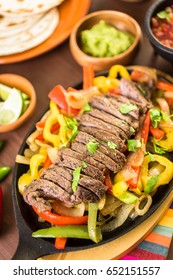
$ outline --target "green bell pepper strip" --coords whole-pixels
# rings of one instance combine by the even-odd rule
[[[102,237],[101,228],[97,226],[97,215],[99,203],[89,203],[88,206],[88,231],[90,239],[96,243],[100,242],[102,239]]]
[[[7,166],[2,166],[4,167],[0,167],[0,180],[1,182],[4,178],[5,180],[5,178],[9,173],[11,170],[11,168]]]
[[[53,226],[49,228],[43,229],[41,229],[32,233],[32,237],[34,237],[39,238],[37,237],[46,238],[55,238],[59,237],[74,238],[86,239],[90,239],[88,232],[88,230],[87,225],[68,225],[66,226]]]

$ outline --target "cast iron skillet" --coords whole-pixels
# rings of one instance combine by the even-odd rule
[[[144,216],[138,217],[133,221],[129,219],[120,227],[113,231],[109,233],[103,234],[103,239],[98,245],[89,240],[77,239],[68,239],[67,244],[65,250],[61,250],[57,251],[54,246],[54,239],[32,238],[32,232],[37,230],[41,228],[49,227],[51,225],[47,223],[38,223],[38,216],[34,212],[30,206],[25,203],[22,197],[18,191],[17,183],[19,178],[23,173],[27,172],[27,166],[21,164],[15,163],[13,175],[12,192],[13,204],[16,222],[18,228],[19,234],[19,241],[17,249],[13,257],[13,260],[28,260],[36,259],[42,256],[55,253],[62,252],[68,252],[87,249],[95,247],[111,241],[123,235],[131,230],[140,224],[145,220],[153,213],[157,210],[157,209],[171,192],[173,188],[173,180],[169,185],[165,186],[159,188],[153,198],[153,202],[151,207],[147,213]],[[27,148],[26,140],[29,135],[35,130],[35,123],[40,120],[42,116],[48,109],[48,106],[38,117],[26,135],[20,148],[18,153],[23,154],[25,148]],[[76,90],[82,88],[82,82],[75,86]]]

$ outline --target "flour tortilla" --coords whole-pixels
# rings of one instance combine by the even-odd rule
[[[36,14],[42,13],[51,9],[61,4],[64,0],[0,0],[0,14],[2,15],[11,16],[13,17],[17,15],[18,16],[22,16],[22,17],[26,16],[30,16]]]
[[[13,36],[16,34],[29,28],[37,22],[43,15],[44,14],[37,14],[39,15],[34,15],[31,17],[24,17],[26,18],[20,17],[13,17],[13,18],[5,16],[0,16],[0,38],[9,37],[9,36]]]
[[[6,37],[8,38],[0,38],[0,56],[9,55],[17,53],[23,52],[36,46],[40,44],[48,38],[53,33],[59,22],[59,13],[57,8],[53,8],[44,14],[36,23],[32,25],[32,27],[22,32],[15,34],[17,35]]]

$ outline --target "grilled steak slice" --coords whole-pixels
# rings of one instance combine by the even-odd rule
[[[102,197],[107,189],[107,188],[101,181],[97,180],[94,179],[88,176],[83,175],[81,174],[79,182],[79,186],[80,185],[96,194],[98,196],[98,200]]]
[[[137,120],[139,119],[139,109],[136,104],[133,103],[135,102],[131,103],[130,102],[129,100],[125,102],[122,103],[120,100],[120,102],[115,98],[117,97],[113,97],[110,95],[108,95],[103,97],[108,98],[109,98],[109,99],[113,105],[117,107],[118,108],[122,107],[120,106],[124,104],[125,104],[129,105],[127,104],[132,104],[135,105],[133,110],[129,111],[128,114],[129,115],[133,118]]]
[[[64,176],[63,177],[59,171],[59,169],[63,169],[55,165],[52,165],[52,166],[46,169],[45,169],[40,178],[42,178],[50,181],[56,184],[62,188],[70,194],[74,193],[73,192],[71,185],[71,181],[66,179]],[[67,172],[65,173],[68,173],[70,176],[72,181],[72,176]]]
[[[108,156],[116,162],[118,162],[121,167],[123,166],[126,160],[126,159],[125,155],[116,149],[111,149],[108,145],[108,144],[104,146],[100,141],[98,147],[98,151],[99,151],[104,154]],[[76,143],[76,141],[81,143],[86,144],[92,139],[98,142],[98,139],[97,139],[85,132],[79,131],[77,137],[76,135],[75,141]]]
[[[96,118],[86,113],[87,114],[82,114],[80,117],[79,125],[81,125],[93,127],[100,129],[102,129],[109,132],[114,134],[117,135],[124,140],[127,140],[128,138],[126,134],[121,130],[115,126],[104,122],[105,121]]]
[[[131,99],[135,100],[135,101],[140,103],[144,105],[142,106],[147,109],[146,110],[151,107],[151,105],[141,93],[137,88],[132,81],[128,80],[129,79],[122,78],[120,82],[120,90],[122,95],[130,98]]]
[[[101,129],[94,128],[94,127],[85,126],[81,126],[79,127],[80,131],[86,132],[91,135],[93,136],[104,143],[111,142],[112,142],[116,145],[118,150],[123,152],[126,151],[126,146],[125,141],[124,141],[119,137],[118,136],[108,132]]]
[[[83,187],[79,185],[78,186],[77,191],[75,192],[76,197],[74,195],[74,197],[72,195],[72,203],[74,198],[74,203],[75,205],[75,200],[76,198],[77,197],[78,197],[82,200],[80,201],[87,202],[97,202],[98,200],[98,196],[94,193],[87,189],[86,189]]]
[[[82,161],[72,157],[68,156],[66,156],[60,153],[58,158],[55,164],[62,167],[66,167],[70,169],[74,170],[79,167],[82,167]],[[104,182],[105,177],[103,172],[101,171],[96,167],[92,165],[88,164],[87,165],[85,168],[82,168],[81,173],[85,174],[92,177],[92,178],[97,179],[103,182]]]
[[[45,179],[41,179],[37,180],[33,180],[29,186],[25,189],[23,196],[25,202],[36,207],[39,211],[49,210],[51,209],[51,205],[49,201],[47,200],[51,199],[60,200],[66,203],[70,207],[74,205],[71,200],[71,195],[63,189],[57,185],[50,181]],[[78,202],[79,204],[79,199]]]
[[[134,133],[131,132],[130,127],[125,121],[123,121],[116,117],[103,111],[96,109],[92,109],[92,110],[88,112],[88,114],[99,119],[104,120],[104,122],[114,125],[125,132],[128,138],[130,138]]]
[[[102,171],[105,172],[106,167],[105,166],[105,165],[95,160],[92,156],[88,156],[84,154],[82,154],[69,148],[65,148],[61,150],[61,153],[64,155],[76,158],[77,159],[84,161],[85,163],[89,163],[89,164],[93,165],[98,168]]]
[[[114,162],[111,158],[97,150],[96,150],[92,155],[95,159],[104,164],[107,168],[116,173],[121,169],[121,165],[120,167],[119,163]],[[72,149],[75,150],[79,150],[77,151],[83,153],[87,154],[90,154],[87,149],[86,145],[85,145],[81,143],[73,142],[71,146]],[[103,182],[100,177],[97,178],[99,179]]]
[[[135,130],[138,129],[138,120],[135,120],[129,115],[122,114],[118,108],[113,104],[111,102],[109,99],[110,98],[105,98],[95,97],[89,102],[92,107],[97,109],[102,110],[124,121],[134,128]]]

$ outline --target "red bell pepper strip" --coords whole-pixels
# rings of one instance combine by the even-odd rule
[[[67,238],[65,237],[57,237],[56,239],[55,237],[55,241],[54,245],[56,249],[64,249],[67,241]]]
[[[171,83],[159,80],[158,79],[156,86],[158,89],[165,91],[173,91],[173,84]]]
[[[109,91],[111,94],[120,95],[121,93],[119,88],[110,88]]]
[[[111,181],[110,174],[110,170],[108,170],[105,175],[105,182],[104,182],[107,187],[108,187],[107,191],[108,193],[112,194],[112,189],[113,185]]]
[[[2,209],[3,205],[2,207],[3,199],[3,194],[1,186],[0,187],[0,225],[2,221]]]
[[[50,223],[54,225],[83,225],[87,224],[88,218],[88,216],[75,217],[63,216],[58,215],[54,213],[49,210],[43,211],[44,212],[39,212],[35,206],[32,206],[33,209],[37,214],[39,216]]]
[[[84,90],[88,90],[89,88],[93,86],[94,72],[94,70],[92,66],[83,66],[83,88]]]
[[[157,127],[155,129],[151,124],[150,127],[150,132],[152,136],[153,136],[158,140],[164,137],[164,131],[163,131]]]
[[[143,140],[143,145],[146,145],[148,138],[149,134],[150,122],[150,112],[148,111],[145,117],[141,131],[140,137],[142,142]],[[139,178],[140,174],[141,166],[132,166],[133,171],[134,169],[135,175],[132,179],[131,179],[127,181],[127,182],[131,188],[137,188]],[[138,152],[139,151],[135,152],[138,153]],[[144,157],[144,152],[143,155]]]
[[[79,112],[80,111],[74,108],[70,107],[66,101],[65,95],[66,97],[67,92],[61,85],[57,85],[49,92],[48,97],[52,100],[57,104],[59,108],[70,114],[77,115]]]

